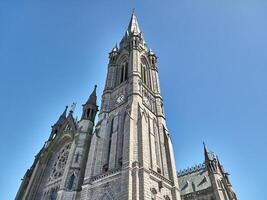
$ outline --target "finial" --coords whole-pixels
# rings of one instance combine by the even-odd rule
[[[94,85],[94,91],[96,91],[97,85]]]
[[[63,112],[66,112],[68,108],[68,105],[65,106],[65,111]]]
[[[132,15],[135,15],[135,8],[133,8],[132,11]]]

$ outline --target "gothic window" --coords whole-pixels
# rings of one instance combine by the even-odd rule
[[[54,162],[52,170],[49,181],[57,180],[55,179],[61,178],[61,177],[63,174],[68,157],[70,148],[71,147],[71,143],[69,143],[62,147],[58,153],[56,158],[57,158]]]
[[[141,67],[141,75],[143,83],[146,84],[147,82],[146,69],[145,65],[142,64]]]
[[[127,80],[128,76],[128,62],[124,62],[121,67],[120,74],[120,82],[118,83],[121,83]]]
[[[142,82],[150,88],[151,88],[151,81],[150,72],[148,67],[144,62],[144,60],[141,65],[141,76]]]
[[[70,190],[72,190],[74,184],[75,176],[76,175],[72,174],[69,181],[68,188]]]

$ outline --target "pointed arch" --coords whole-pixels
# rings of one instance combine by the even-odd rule
[[[128,54],[123,54],[123,55],[119,57],[117,64],[118,67],[116,69],[116,76],[115,83],[116,81],[115,86],[116,86],[122,83],[128,79],[128,70],[129,72],[128,61],[129,60],[128,57],[129,57]]]
[[[150,70],[149,63],[145,57],[143,55],[141,58],[141,67],[140,65],[141,71],[141,78],[142,82],[146,85],[151,89],[151,74]]]

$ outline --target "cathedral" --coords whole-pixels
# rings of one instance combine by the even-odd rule
[[[166,123],[163,105],[163,99],[161,95],[156,54],[148,48],[138,24],[136,16],[133,12],[127,29],[119,45],[114,47],[109,54],[109,62],[107,68],[107,74],[100,109],[97,104],[96,86],[82,108],[82,115],[79,120],[73,118],[73,109],[66,108],[52,128],[48,139],[35,157],[33,164],[26,172],[16,196],[14,200],[237,200],[228,176],[217,156],[208,150],[204,143],[204,163],[177,172],[172,141]],[[98,112],[98,119],[95,123],[95,117]]]

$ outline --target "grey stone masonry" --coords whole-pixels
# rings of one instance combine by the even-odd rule
[[[102,97],[100,111],[97,105],[96,86],[83,107],[82,115],[80,121],[73,119],[73,109],[67,114],[67,107],[53,126],[49,138],[36,157],[32,166],[26,173],[15,199],[20,200],[182,200],[196,199],[207,200],[237,200],[228,178],[228,174],[224,170],[218,159],[205,149],[205,163],[196,169],[177,173],[171,136],[167,127],[164,112],[163,99],[161,95],[156,54],[149,48],[140,29],[134,11],[127,29],[120,43],[113,48],[109,54],[109,60],[105,85]],[[95,116],[99,110],[98,121],[94,126]]]

